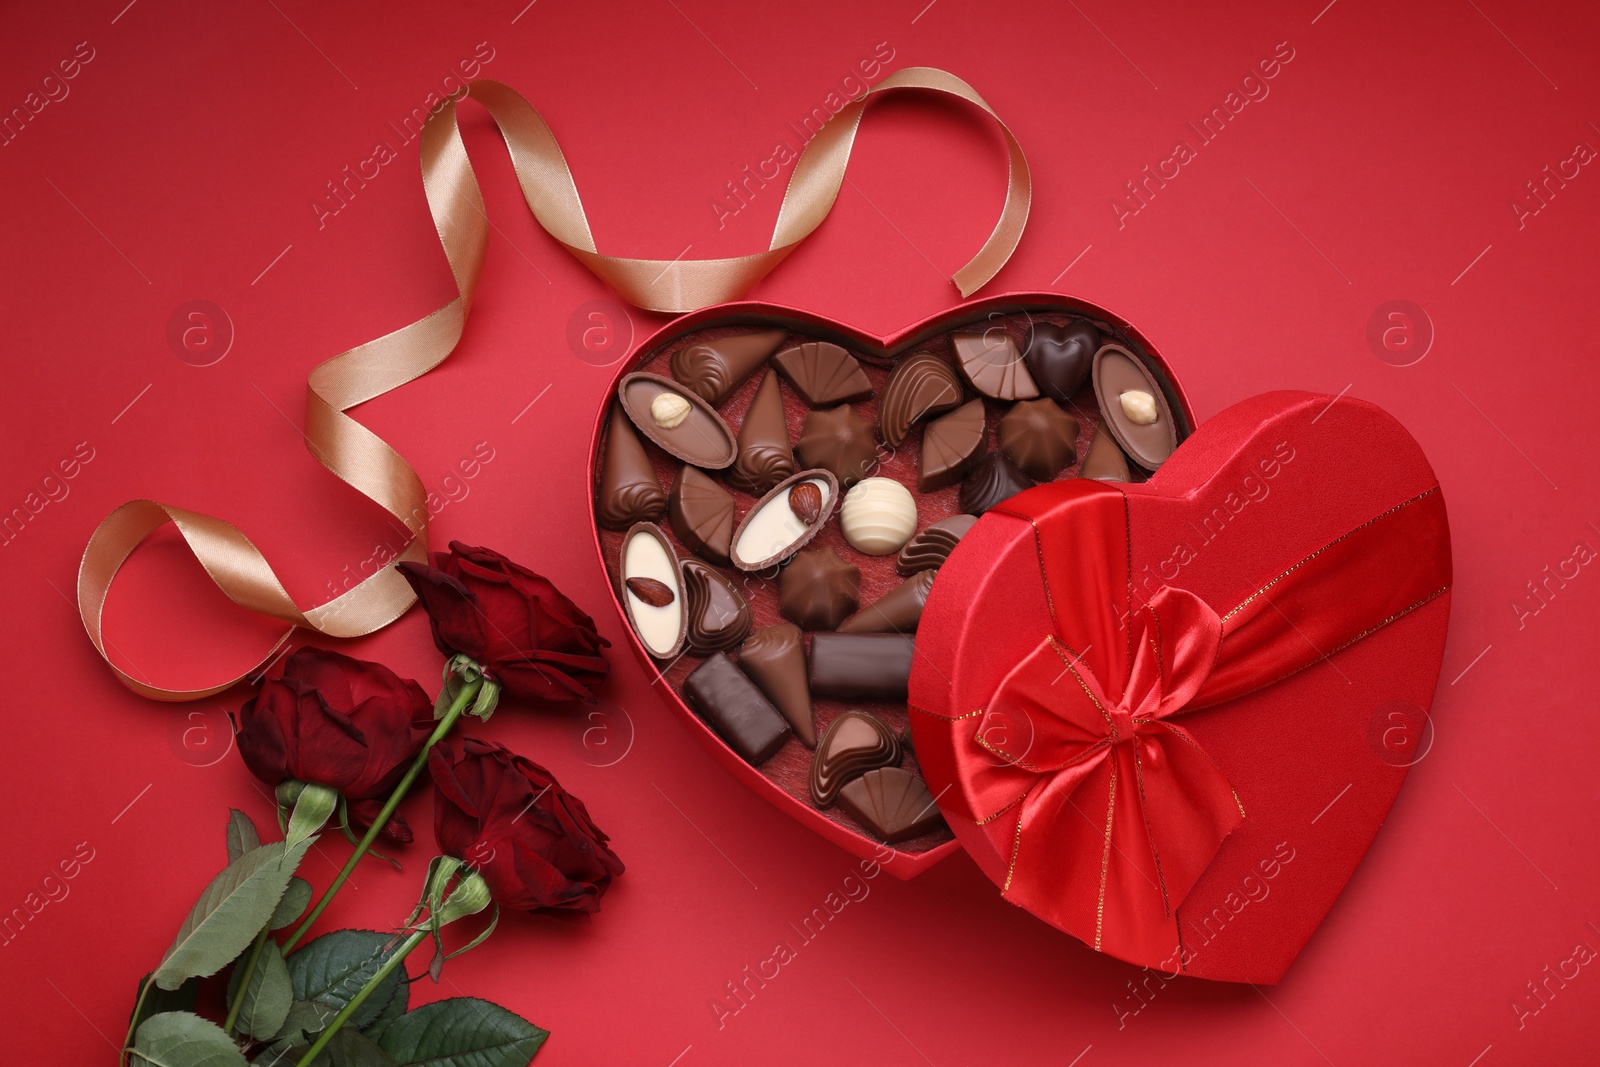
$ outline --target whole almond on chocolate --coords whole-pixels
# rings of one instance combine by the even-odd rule
[[[647,577],[636,576],[628,578],[625,583],[628,590],[646,604],[653,607],[663,607],[672,603],[675,597],[673,590],[661,581]]]
[[[795,516],[808,526],[815,522],[820,514],[822,505],[821,489],[815,484],[808,482],[802,482],[789,491],[788,502],[791,510]]]

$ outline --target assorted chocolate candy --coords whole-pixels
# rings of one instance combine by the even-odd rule
[[[599,447],[593,506],[627,621],[685,702],[742,759],[831,818],[879,840],[919,852],[950,836],[911,752],[906,695],[921,617],[942,565],[985,511],[1036,484],[1072,477],[1134,482],[1157,470],[1185,433],[1162,378],[1126,332],[1105,322],[1056,311],[992,316],[887,357],[774,325],[708,328],[680,336],[647,355],[620,381]]]

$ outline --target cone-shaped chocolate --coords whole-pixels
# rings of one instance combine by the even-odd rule
[[[795,472],[795,458],[790,444],[778,377],[769,370],[759,386],[741,425],[737,440],[738,455],[733,466],[727,471],[726,479],[733,487],[754,496],[761,496]]]
[[[737,662],[791,725],[797,738],[808,748],[815,748],[817,742],[802,634],[798,627],[785,621],[755,630],[740,648]]]
[[[619,405],[613,405],[609,419],[609,425],[596,504],[597,515],[601,525],[609,529],[626,530],[637,522],[654,520],[662,514],[666,504],[666,494],[661,488],[642,443]]]
[[[845,620],[838,628],[839,633],[869,633],[876,632],[911,633],[915,631],[937,570],[927,569],[919,572]]]
[[[1081,478],[1118,482],[1126,482],[1130,480],[1128,463],[1112,436],[1101,427],[1097,427],[1089,445],[1080,473]]]
[[[786,335],[784,331],[774,330],[757,333],[742,334],[690,345],[673,354],[670,362],[672,377],[683,386],[712,405],[720,404],[733,390],[771,357]]]
[[[725,565],[729,563],[735,511],[734,499],[725,489],[696,467],[687,465],[682,468],[669,496],[668,521],[678,540],[696,554],[716,564]]]

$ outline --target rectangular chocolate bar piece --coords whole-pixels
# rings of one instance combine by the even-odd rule
[[[809,662],[810,682],[813,695],[842,698],[883,699],[905,699],[914,650],[914,639],[911,635],[870,633],[854,634],[825,632],[813,634]]]
[[[790,725],[750,679],[736,667],[726,654],[719,652],[709,658],[687,677],[682,690],[689,704],[738,755],[752,765],[759,765],[776,753],[792,734]]]

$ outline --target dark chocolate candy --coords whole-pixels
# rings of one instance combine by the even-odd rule
[[[986,455],[975,464],[961,486],[958,504],[963,512],[979,516],[989,508],[1035,484],[1025,475],[1002,453],[993,452]]]
[[[976,515],[958,514],[934,523],[918,533],[903,547],[897,559],[897,570],[903,575],[908,575],[927,569],[935,569],[942,565],[961,538],[977,522]]]
[[[1139,358],[1121,346],[1107,343],[1096,353],[1093,369],[1094,388],[1105,426],[1129,458],[1148,471],[1155,471],[1177,446],[1177,425],[1158,381]],[[1142,394],[1138,399],[1147,405],[1153,421],[1142,422],[1125,409],[1130,397]]]
[[[838,801],[841,807],[872,833],[890,845],[931,833],[943,824],[942,816],[931,793],[921,779],[901,767],[888,767],[870,771],[847,783],[839,792]]]
[[[1080,320],[1067,325],[1036,322],[1029,327],[1025,348],[1025,361],[1036,383],[1045,396],[1064,402],[1070,399],[1089,376],[1094,355],[1100,346],[1100,337],[1094,326],[1085,321]]]
[[[685,646],[692,654],[701,655],[732,649],[745,639],[751,628],[752,620],[750,607],[740,590],[722,573],[699,559],[686,559],[680,564],[687,607],[687,622]]]
[[[799,740],[810,749],[817,744],[802,631],[792,623],[780,622],[752,632],[739,649],[737,665],[750,676],[790,724]]]
[[[838,633],[911,633],[916,631],[923,608],[937,572],[933,568],[919,572],[845,620],[838,628]]]
[[[618,385],[618,397],[626,413],[641,433],[666,451],[687,463],[708,469],[721,469],[730,465],[737,455],[733,432],[711,406],[698,396],[686,391],[681,384],[663,376],[642,372],[634,372],[624,377]],[[688,406],[682,420],[673,425],[661,425],[654,412],[653,405],[662,394],[669,394],[686,402]]]
[[[726,480],[735,488],[755,496],[761,495],[795,472],[795,459],[791,448],[778,379],[769,370],[758,387],[738,432],[737,457],[733,466],[727,470]]]
[[[791,735],[791,727],[750,679],[736,667],[724,652],[714,654],[688,675],[683,685],[684,696],[689,704],[738,755],[752,765],[759,765],[776,753]]]
[[[836,408],[811,412],[806,419],[796,451],[803,468],[825,468],[833,473],[843,490],[862,480],[875,465],[877,444],[872,424],[857,414],[847,404]]]
[[[872,386],[854,356],[840,346],[826,342],[806,342],[786,349],[773,358],[777,368],[809,407],[817,408],[865,399],[872,395]]]
[[[669,496],[669,524],[680,542],[697,554],[717,564],[727,564],[730,560],[735,507],[732,495],[695,466],[685,466],[680,471]]]
[[[891,730],[877,717],[863,711],[849,710],[840,715],[829,724],[818,743],[809,778],[810,794],[815,806],[824,809],[833,803],[843,785],[864,773],[879,768],[898,765],[902,759],[899,741]]]
[[[1038,482],[1048,481],[1076,460],[1076,443],[1079,432],[1079,423],[1076,417],[1063,411],[1055,401],[1047,398],[1016,403],[1001,419],[998,440],[1000,449],[1024,474]]]
[[[809,664],[811,689],[814,696],[869,699],[905,699],[914,651],[912,635],[870,633],[862,634],[815,633],[812,638]]]
[[[907,357],[896,366],[885,383],[880,399],[878,413],[878,431],[884,442],[892,448],[898,448],[904,441],[913,425],[924,419],[955,408],[962,403],[962,389],[956,374],[946,361],[930,353],[922,352]]]
[[[692,344],[674,353],[670,361],[672,376],[686,389],[713,405],[719,404],[742,382],[768,359],[785,337],[785,331],[776,330],[756,333],[735,335],[707,342]]]
[[[1093,435],[1080,471],[1080,476],[1089,479],[1119,482],[1127,482],[1131,479],[1127,461],[1114,439],[1101,427],[1097,427]]]
[[[832,630],[859,607],[859,569],[843,560],[832,546],[802,551],[792,559],[779,575],[778,610],[782,615],[806,630]]]
[[[918,490],[926,494],[955,484],[963,478],[980,453],[985,442],[986,424],[983,401],[974,400],[931,422],[924,430],[919,461]]]
[[[1013,340],[1004,330],[992,328],[987,330],[976,329],[959,331],[952,335],[953,348],[962,373],[975,389],[986,396],[1003,401],[1037,398],[1039,391]]]
[[[620,406],[614,404],[608,419],[608,428],[597,495],[597,516],[601,525],[610,529],[624,530],[637,522],[658,519],[666,507],[666,493],[662,490],[641,441]]]

